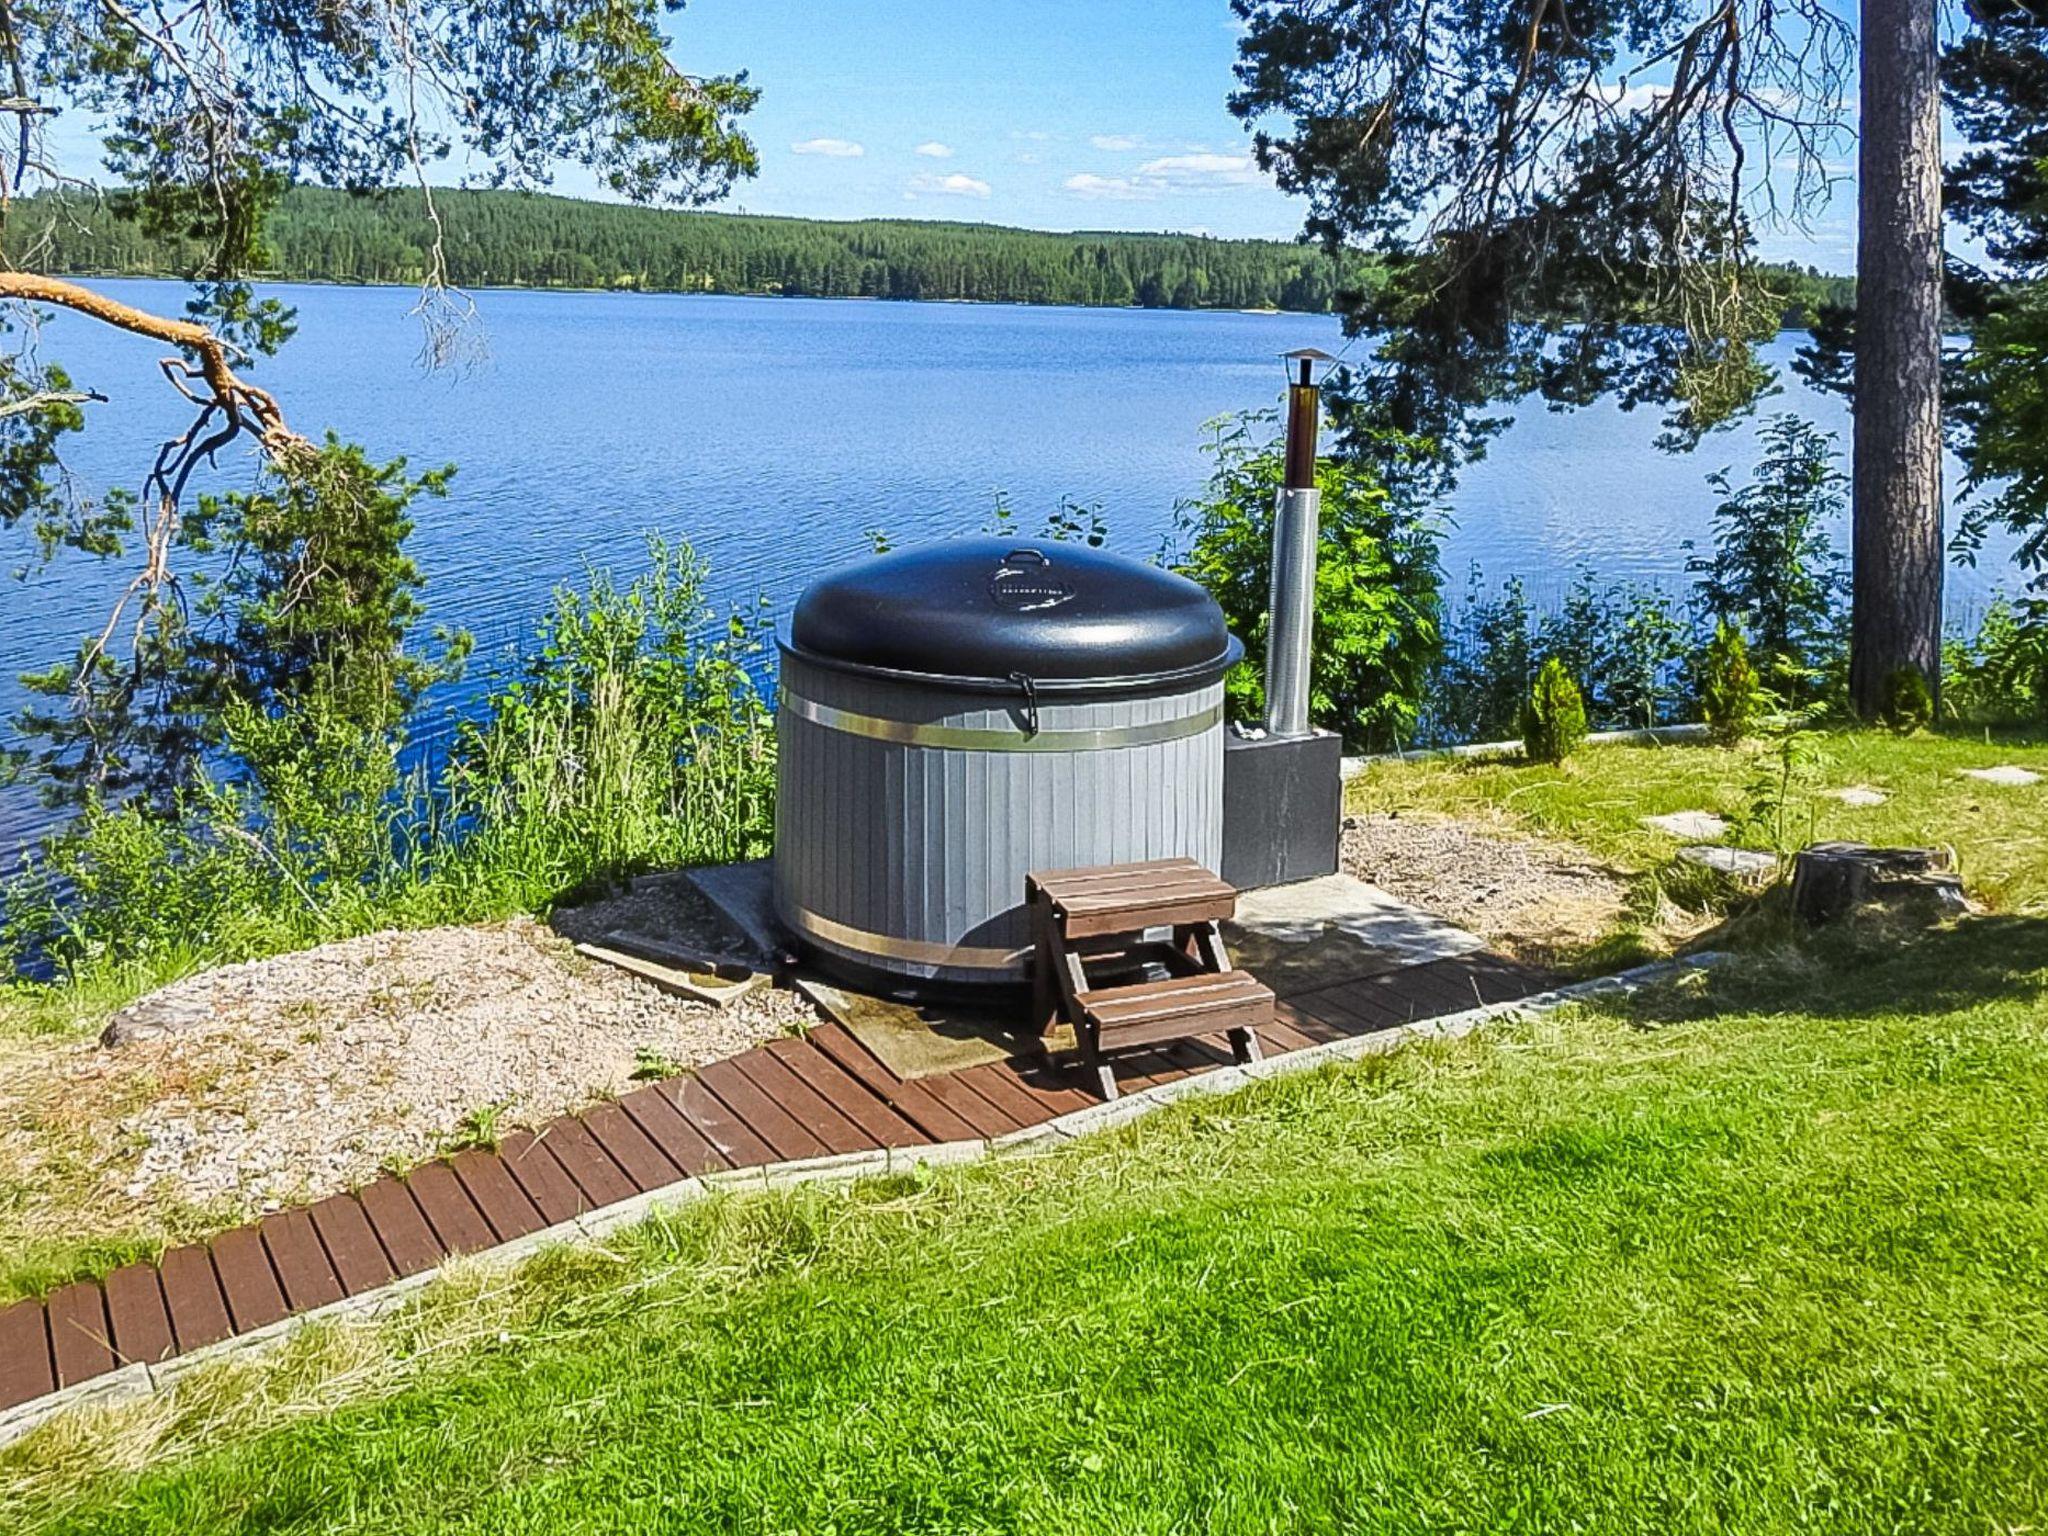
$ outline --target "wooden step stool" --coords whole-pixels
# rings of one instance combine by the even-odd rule
[[[1239,1064],[1261,1059],[1257,1029],[1272,1022],[1275,994],[1248,973],[1232,968],[1219,928],[1235,911],[1236,890],[1191,859],[1176,858],[1121,865],[1037,872],[1027,875],[1025,896],[1033,931],[1034,1025],[1042,1035],[1063,1017],[1073,1027],[1083,1062],[1094,1071],[1106,1100],[1119,1097],[1107,1056],[1208,1033],[1226,1033]],[[1166,976],[1121,984],[1095,984],[1087,973],[1090,961],[1129,972],[1148,966],[1167,970]],[[1148,930],[1170,928],[1171,942],[1147,941]]]

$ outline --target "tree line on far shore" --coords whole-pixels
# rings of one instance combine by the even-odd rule
[[[528,287],[1193,309],[1266,309],[1318,313],[1338,308],[1341,295],[1380,283],[1381,266],[1363,255],[1336,258],[1309,244],[1160,233],[1050,232],[924,220],[825,221],[648,208],[515,192],[449,189],[435,192],[449,282],[462,288]],[[264,275],[287,281],[411,284],[428,277],[433,259],[433,226],[417,189],[363,195],[302,186],[284,194],[262,234]],[[185,277],[205,264],[196,242],[156,234],[121,214],[119,203],[70,197],[59,218],[33,221],[48,244],[50,270],[95,275]],[[1854,280],[1789,265],[1772,270],[1789,325],[1804,325],[1824,304],[1849,302]]]

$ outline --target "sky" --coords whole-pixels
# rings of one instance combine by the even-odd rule
[[[821,218],[904,217],[960,219],[1046,229],[1176,230],[1232,237],[1294,238],[1304,221],[1304,200],[1282,194],[1253,164],[1249,136],[1226,108],[1239,30],[1225,0],[695,0],[667,22],[677,63],[692,74],[746,71],[763,93],[746,126],[760,153],[761,172],[719,207]],[[1804,230],[1769,231],[1764,253],[1846,271],[1853,263],[1853,187],[1846,182],[1834,205]],[[589,181],[565,173],[559,190],[587,193]]]
[[[676,64],[690,74],[746,73],[763,94],[743,126],[759,150],[761,173],[716,206],[727,210],[834,219],[880,217],[952,219],[1054,230],[1164,230],[1292,240],[1303,226],[1305,200],[1282,194],[1254,165],[1247,131],[1226,109],[1240,29],[1225,0],[690,0],[685,10],[664,18]],[[1761,230],[1762,253],[1843,272],[1854,268],[1853,185],[1847,163],[1833,204],[1802,229]],[[65,158],[95,159],[93,125],[70,113],[53,130]],[[568,167],[554,189],[570,195],[598,195],[589,174]],[[436,166],[431,179],[453,182],[482,167]]]

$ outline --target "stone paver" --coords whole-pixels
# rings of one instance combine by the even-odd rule
[[[2040,782],[2042,774],[2014,765],[1999,765],[1993,767],[1961,770],[1962,776],[2003,787],[2024,787]]]
[[[1779,863],[1773,855],[1756,851],[1716,845],[1696,845],[1680,848],[1679,859],[1752,883],[1762,883],[1776,873]]]
[[[1721,817],[1705,810],[1689,810],[1642,818],[1642,825],[1679,839],[1702,840],[1723,837],[1728,830],[1728,823]]]
[[[1888,797],[1884,792],[1868,786],[1856,785],[1830,791],[1830,796],[1843,804],[1855,808],[1870,808],[1886,803]]]

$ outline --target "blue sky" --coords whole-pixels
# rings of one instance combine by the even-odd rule
[[[761,155],[762,173],[723,206],[757,212],[831,218],[884,216],[964,219],[1050,229],[1174,229],[1237,237],[1293,238],[1300,229],[1304,205],[1273,188],[1251,163],[1248,135],[1225,108],[1239,29],[1222,0],[693,0],[668,22],[678,63],[692,73],[747,70],[764,95],[748,123]],[[1852,188],[1807,231],[1775,231],[1765,241],[1767,252],[1846,271],[1853,259]],[[586,191],[587,183],[566,174],[561,190]]]

